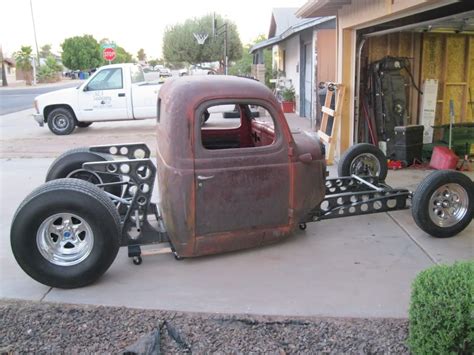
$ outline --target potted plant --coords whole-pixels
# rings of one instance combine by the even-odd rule
[[[282,92],[282,97],[283,99],[282,104],[282,108],[284,113],[290,113],[294,112],[295,108],[295,90],[293,86],[292,84],[291,86],[287,87],[286,86]]]

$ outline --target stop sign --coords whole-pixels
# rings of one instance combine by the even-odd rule
[[[114,48],[107,47],[109,48],[103,48],[103,58],[108,61],[113,61],[116,57],[116,53]]]

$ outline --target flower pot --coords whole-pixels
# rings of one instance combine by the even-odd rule
[[[282,104],[282,109],[284,113],[293,113],[294,111],[295,102],[293,101],[282,101],[281,106]]]

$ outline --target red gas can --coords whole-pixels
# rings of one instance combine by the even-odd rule
[[[430,168],[436,169],[438,170],[455,169],[460,158],[451,150],[447,147],[443,146],[434,146],[433,153],[430,162]]]

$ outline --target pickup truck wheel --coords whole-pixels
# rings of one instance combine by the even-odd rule
[[[11,245],[14,256],[21,268],[36,281],[52,287],[67,288],[81,287],[92,283],[100,277],[110,267],[118,252],[120,245],[120,219],[115,207],[112,202],[102,190],[90,183],[75,179],[61,179],[46,183],[35,190],[24,200],[16,212],[11,226]]]
[[[453,171],[436,171],[432,173],[420,183],[413,197],[412,204],[412,215],[417,225],[425,232],[435,237],[442,238],[447,238],[456,235],[468,226],[474,216],[474,185],[469,177],[459,172]]]
[[[373,144],[361,143],[353,146],[346,151],[342,156],[338,165],[338,173],[339,177],[350,176],[353,174],[360,176],[377,176],[382,182],[386,178],[388,169],[387,164],[387,160],[383,152]]]
[[[49,113],[47,119],[48,126],[51,131],[52,132],[57,135],[67,135],[71,134],[74,130],[75,126],[75,119],[71,111],[65,108],[56,108]]]
[[[76,124],[77,127],[81,128],[85,128],[89,127],[92,123],[93,122],[81,122],[77,121]]]
[[[53,161],[48,170],[45,181],[47,182],[53,180],[64,178],[74,178],[87,181],[96,185],[103,183],[120,182],[121,178],[116,175],[104,173],[97,173],[86,170],[82,168],[83,163],[113,160],[105,155],[90,151],[88,147],[81,147],[66,151],[56,159]],[[105,186],[104,190],[116,196],[121,196],[122,190],[122,185]]]

